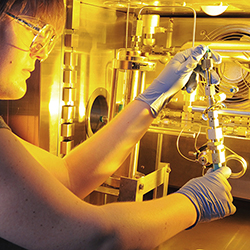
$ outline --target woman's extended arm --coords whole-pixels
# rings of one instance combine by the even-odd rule
[[[68,188],[77,195],[82,198],[88,194],[105,181],[122,163],[126,158],[135,144],[142,136],[145,133],[153,119],[149,107],[146,103],[139,101],[134,101],[127,106],[125,110],[115,117],[110,123],[95,134],[90,138],[71,151],[70,153],[63,158],[60,158],[49,153],[23,140],[19,139],[21,142],[35,159],[46,169]]]
[[[147,130],[153,119],[152,115],[147,104],[139,101],[134,101],[127,106],[124,111],[119,114],[107,125],[90,138],[70,152],[63,160],[67,163],[71,184],[74,191],[79,195],[84,196],[106,180],[112,173],[116,171],[130,153],[132,148]],[[81,187],[84,192],[81,191],[78,187]]]
[[[59,249],[63,250],[74,249],[151,249],[163,242],[182,230],[193,225],[198,217],[200,221],[205,217],[209,219],[220,218],[236,211],[225,209],[226,213],[222,214],[213,208],[219,205],[220,210],[225,207],[232,206],[230,195],[230,189],[226,180],[228,174],[218,171],[203,177],[198,181],[194,180],[195,185],[187,184],[188,189],[199,198],[204,197],[202,206],[194,207],[195,199],[190,195],[185,196],[185,190],[181,193],[176,193],[160,199],[144,202],[135,202],[115,203],[97,207],[84,202],[77,197],[40,165],[10,131],[1,128],[0,133],[1,142],[0,147],[1,152],[0,157],[0,203],[1,207],[0,214],[0,233],[1,237],[27,249],[45,249],[52,250]],[[207,188],[203,192],[199,186]],[[203,210],[211,205],[212,209]],[[213,201],[218,197],[218,203]]]
[[[84,197],[108,178],[119,167],[129,154],[131,150],[136,143],[144,134],[153,120],[153,116],[157,114],[171,96],[185,85],[193,71],[204,54],[206,49],[203,45],[187,50],[177,54],[167,65],[146,91],[140,95],[132,102],[110,122],[93,136],[77,147],[73,150],[61,160],[55,158],[31,146],[24,142],[23,143],[29,150],[36,159],[65,185],[76,194],[80,197]]]

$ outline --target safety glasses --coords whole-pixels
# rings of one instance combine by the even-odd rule
[[[44,61],[46,59],[53,48],[55,43],[56,37],[55,31],[52,25],[43,23],[34,18],[26,16],[24,17],[20,16],[16,16],[8,12],[6,12],[7,15],[11,17],[18,23],[32,31],[34,35],[34,39],[32,41],[29,49],[30,49],[31,56],[35,56],[35,57],[39,58],[40,61]],[[33,20],[32,24],[32,21],[25,21],[28,19]],[[40,24],[33,24],[38,22]]]

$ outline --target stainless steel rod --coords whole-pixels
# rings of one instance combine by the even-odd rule
[[[219,109],[221,110],[217,110],[219,114],[226,115],[230,114],[233,115],[248,116],[250,116],[250,112],[242,111],[231,109]],[[205,111],[206,108],[204,107],[197,106],[193,106],[192,109],[192,111],[197,112],[201,112],[201,113]]]

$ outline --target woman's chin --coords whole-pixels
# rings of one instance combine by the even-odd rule
[[[20,88],[13,91],[4,91],[6,92],[0,91],[0,100],[18,100],[22,98],[26,93],[27,89],[25,88]]]

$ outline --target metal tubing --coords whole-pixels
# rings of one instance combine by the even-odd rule
[[[158,134],[157,137],[157,142],[156,155],[155,170],[158,170],[160,167],[161,158],[162,152],[163,136],[163,134]],[[157,194],[158,188],[157,186],[154,190],[153,195],[154,198],[157,198]]]
[[[242,170],[240,172],[236,173],[232,173],[230,177],[231,178],[236,179],[242,177],[245,173],[247,169],[247,163],[244,158],[236,154],[233,154],[226,157],[226,163],[230,160],[236,160],[240,162],[242,166]]]
[[[233,115],[248,116],[250,116],[250,112],[240,111],[232,109],[221,109],[217,111],[219,113],[217,114],[226,115],[230,114]],[[206,107],[196,106],[192,106],[192,111],[197,112],[201,112],[201,113],[205,111],[206,109]]]
[[[136,174],[137,170],[139,156],[140,146],[140,140],[135,146],[131,154],[130,160],[130,164],[128,176],[130,178],[134,178]]]
[[[130,7],[130,3],[128,3],[127,11],[126,24],[126,36],[125,40],[126,38],[125,45],[126,50],[128,47],[128,39],[129,25],[129,17]]]
[[[167,128],[161,127],[151,127],[146,131],[149,132],[162,134],[178,136],[180,134],[180,130],[176,129]],[[196,134],[197,133],[191,132],[182,132],[182,136],[189,138],[195,138]]]
[[[245,61],[249,62],[249,57],[245,55],[250,52],[250,42],[232,41],[196,41],[194,44],[190,42],[185,43],[181,48],[181,50],[184,50],[188,48],[202,44],[208,47],[212,50],[218,53],[219,53],[223,60],[231,60],[235,59],[238,61],[246,62]]]
[[[113,68],[112,79],[111,87],[111,91],[109,107],[108,117],[109,121],[114,117],[116,102],[117,87],[118,71],[117,69]]]

